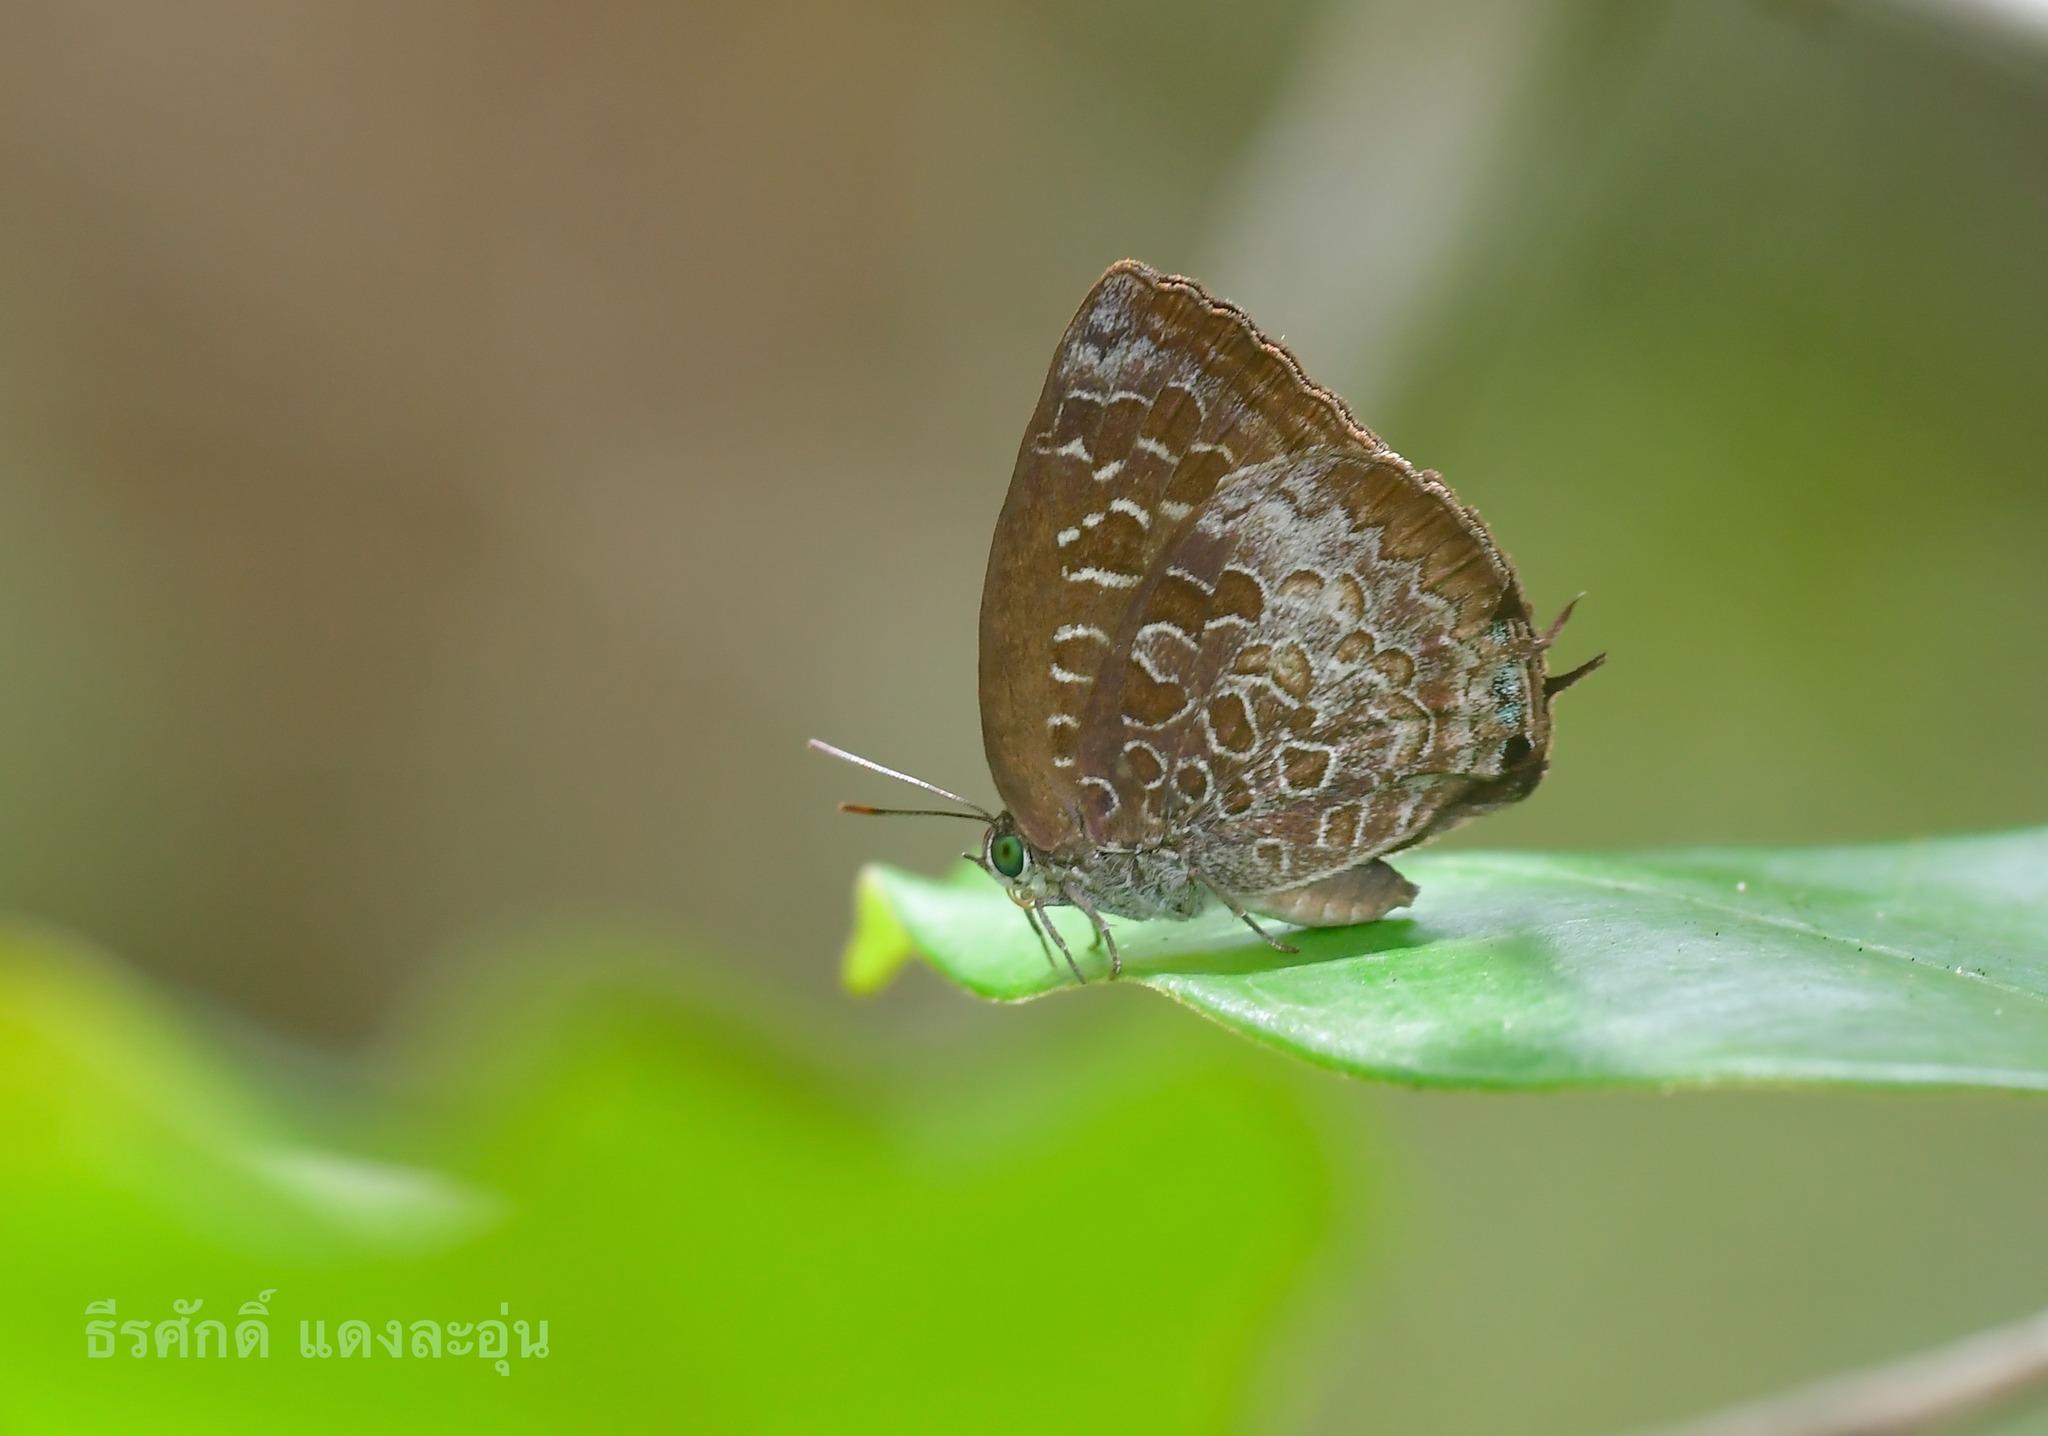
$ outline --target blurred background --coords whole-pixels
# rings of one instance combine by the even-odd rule
[[[558,1429],[600,1399],[623,1429],[843,1429],[987,1423],[1264,1431],[1620,1431],[2023,1312],[2048,1293],[2038,1222],[2048,1118],[2011,1099],[1790,1095],[1489,1097],[1380,1091],[1293,1068],[1128,990],[997,1010],[916,979],[869,1003],[835,987],[852,873],[865,859],[942,866],[958,833],[835,820],[833,799],[893,795],[802,750],[813,733],[986,798],[974,682],[975,617],[988,536],[1054,341],[1101,268],[1131,254],[1237,300],[1396,447],[1482,509],[1545,614],[1586,590],[1563,653],[1613,656],[1564,707],[1553,775],[1534,800],[1452,839],[1495,847],[1830,841],[2024,825],[2047,815],[2043,401],[2048,345],[2048,8],[2028,0],[1355,0],[823,5],[7,4],[0,17],[0,904],[20,919],[5,993],[0,1221],[19,1281],[0,1294],[0,1327],[30,1372],[0,1397],[1,1430],[184,1429],[318,1390],[337,1423],[453,1422],[495,1399],[499,1429]],[[296,1318],[554,1306],[555,1352],[493,1387],[290,1360],[237,1384],[162,1363],[82,1361],[76,1313],[110,1292],[156,1316],[202,1288],[211,1308],[283,1284]],[[701,1232],[777,1258],[742,1268]]]

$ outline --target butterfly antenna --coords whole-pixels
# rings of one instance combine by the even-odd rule
[[[996,817],[970,800],[939,786],[814,738],[808,741],[808,746],[813,750],[897,780],[959,805],[970,811],[886,809],[857,804],[840,803],[840,811],[864,815],[946,816],[972,818],[991,823],[996,822]]]
[[[935,809],[923,810],[884,808],[863,804],[842,802],[837,805],[838,811],[854,815],[873,816],[933,816],[961,818],[979,822],[993,821],[985,815],[974,813]]]

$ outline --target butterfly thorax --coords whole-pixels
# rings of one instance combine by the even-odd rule
[[[1101,911],[1135,919],[1163,917],[1182,919],[1194,917],[1207,905],[1210,895],[1178,852],[1166,847],[1145,848],[1104,848],[1088,853],[1066,867],[1071,881]]]
[[[1042,849],[1024,839],[1006,812],[986,832],[980,865],[1003,886],[1014,901],[1027,906],[1070,905],[1081,899],[1103,912],[1136,919],[1163,917],[1188,918],[1200,913],[1210,895],[1178,852],[1165,846],[1084,848],[1069,855]]]

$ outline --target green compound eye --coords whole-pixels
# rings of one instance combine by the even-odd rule
[[[1005,877],[1013,879],[1020,875],[1025,865],[1025,848],[1020,838],[1014,834],[1004,834],[994,839],[990,847],[990,860],[995,869]]]

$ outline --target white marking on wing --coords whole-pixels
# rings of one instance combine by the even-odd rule
[[[1083,440],[1078,435],[1052,451],[1052,455],[1077,458],[1086,463],[1092,463],[1092,458]]]
[[[1082,786],[1096,786],[1101,788],[1108,797],[1108,806],[1104,816],[1114,815],[1120,805],[1120,800],[1114,787],[1110,782],[1100,777],[1090,775],[1079,779]]]
[[[1054,662],[1050,667],[1049,672],[1053,682],[1065,684],[1086,684],[1091,680],[1085,675],[1075,673]]]
[[[1296,795],[1320,792],[1329,787],[1337,775],[1339,767],[1339,751],[1331,745],[1314,742],[1298,741],[1284,744],[1275,761],[1280,785],[1284,791]],[[1305,787],[1294,784],[1287,776],[1285,762],[1286,752],[1296,748],[1322,752],[1326,758],[1321,778],[1315,785]],[[1327,812],[1321,822],[1327,823]],[[1319,840],[1322,827],[1319,823]]]
[[[1126,713],[1122,717],[1126,727],[1151,732],[1162,732],[1179,724],[1195,706],[1191,691],[1177,679],[1162,679],[1156,674],[1152,674],[1156,681],[1172,682],[1183,694],[1182,702],[1176,710],[1155,723],[1142,722],[1134,715]],[[1137,659],[1141,666],[1145,666],[1142,659]]]
[[[1291,852],[1286,845],[1276,840],[1260,840],[1254,847],[1255,856],[1269,867],[1278,871],[1283,878],[1289,875],[1291,868]]]
[[[1187,517],[1192,511],[1191,506],[1183,502],[1169,499],[1161,499],[1159,507],[1161,511],[1170,522],[1177,522]]]
[[[1263,604],[1271,604],[1273,600],[1271,591],[1265,580],[1255,571],[1232,563],[1223,570],[1224,575],[1235,573],[1250,581],[1259,592]]]
[[[1155,653],[1148,647],[1140,647],[1134,643],[1131,655],[1133,659],[1146,674],[1156,683],[1170,683],[1179,684],[1181,680],[1178,675],[1160,671]]]
[[[1124,460],[1119,459],[1107,462],[1093,471],[1093,477],[1096,482],[1106,483],[1112,481],[1121,473]]]
[[[1166,768],[1163,756],[1157,747],[1142,740],[1132,740],[1125,743],[1122,751],[1127,756],[1140,749],[1144,750],[1153,760],[1156,770],[1156,775],[1151,781],[1141,784],[1148,791],[1162,786],[1166,779]]]
[[[1059,546],[1064,547],[1077,540],[1081,535],[1081,529],[1069,527],[1060,531],[1056,534],[1056,540]]]
[[[1154,681],[1181,683],[1182,675],[1161,672],[1157,665],[1162,656],[1160,634],[1170,638],[1172,647],[1178,650],[1177,656],[1184,662],[1196,654],[1198,647],[1194,640],[1176,625],[1160,620],[1143,625],[1132,638],[1132,654]]]
[[[1133,447],[1169,463],[1178,463],[1178,458],[1169,447],[1142,434],[1133,441]]]
[[[1102,569],[1090,566],[1063,569],[1063,577],[1072,582],[1084,582],[1110,589],[1126,589],[1136,587],[1140,581],[1139,576]]]
[[[1056,629],[1052,637],[1055,643],[1077,638],[1090,638],[1106,644],[1111,640],[1106,632],[1097,627],[1081,624],[1067,624]]]
[[[1111,511],[1123,513],[1135,519],[1141,527],[1149,529],[1151,516],[1142,506],[1123,496],[1112,498],[1109,507]]]
[[[1149,338],[1134,334],[1126,334],[1101,352],[1102,366],[1112,373],[1127,373],[1142,367],[1149,367],[1159,354],[1158,348]]]

